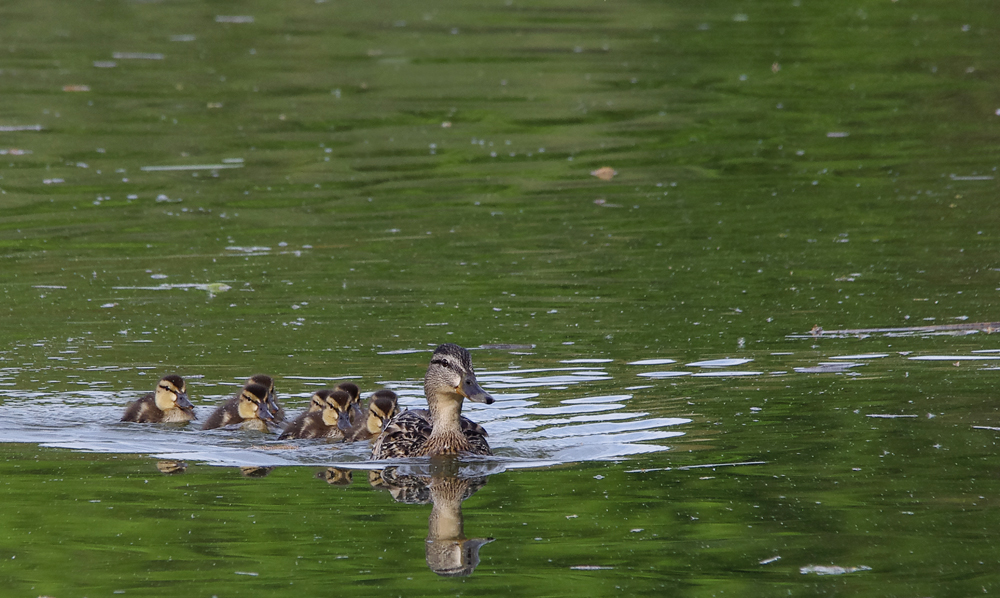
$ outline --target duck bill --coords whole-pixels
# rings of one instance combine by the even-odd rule
[[[276,402],[273,397],[269,396],[266,402],[267,407],[269,412],[273,415],[278,413],[278,406]]]
[[[258,406],[257,415],[259,419],[269,422],[274,422],[274,415],[268,407],[266,401],[262,401]]]
[[[176,405],[183,410],[192,410],[194,407],[190,401],[185,393],[179,393],[176,398]]]
[[[350,410],[346,410],[348,411],[338,412],[337,426],[341,431],[346,432],[350,430],[352,426],[352,423],[350,417]]]
[[[479,386],[478,382],[473,378],[465,378],[459,390],[460,394],[473,401],[488,404],[494,403],[494,398]]]

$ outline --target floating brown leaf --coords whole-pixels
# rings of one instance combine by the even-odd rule
[[[618,174],[617,171],[610,167],[606,166],[593,171],[589,174],[605,181],[609,181]]]

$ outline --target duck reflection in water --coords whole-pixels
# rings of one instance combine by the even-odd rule
[[[480,562],[479,551],[483,545],[493,542],[495,538],[469,538],[465,536],[462,503],[486,484],[486,476],[467,478],[435,472],[428,476],[401,473],[400,468],[389,467],[381,471],[374,470],[369,472],[369,481],[374,488],[387,490],[397,502],[412,504],[433,503],[428,523],[428,534],[425,545],[426,563],[431,570],[441,576],[470,576]]]

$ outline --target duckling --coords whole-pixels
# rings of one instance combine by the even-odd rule
[[[349,382],[343,382],[334,387],[333,389],[346,392],[350,395],[351,401],[351,413],[350,418],[353,423],[361,420],[363,416],[360,405],[360,390],[358,386]],[[315,412],[322,411],[325,406],[325,397],[320,397],[314,393],[309,405],[308,412]]]
[[[149,423],[172,422],[186,422],[195,418],[193,407],[187,396],[185,382],[179,375],[166,375],[158,381],[155,391],[147,394],[128,405],[120,421],[127,422]]]
[[[242,423],[242,428],[263,431],[268,431],[268,423],[273,421],[273,417],[267,405],[268,388],[260,384],[252,383],[246,385],[238,395],[226,401],[215,410],[205,423],[202,429],[206,430],[213,429],[233,424]]]
[[[277,402],[275,389],[273,379],[269,376],[262,374],[257,374],[248,379],[245,384],[257,383],[268,389],[267,402],[268,408],[272,415],[275,422],[280,423],[284,421],[285,417],[285,411],[282,405]]]
[[[387,422],[395,416],[399,411],[397,394],[390,390],[384,389],[372,394],[368,400],[368,413],[366,418],[359,419],[353,431],[348,437],[349,441],[368,440],[377,437],[381,432]]]
[[[353,401],[350,395],[347,391],[323,389],[315,393],[311,399],[310,408],[317,403],[323,403],[322,411],[307,411],[292,421],[278,439],[309,438],[321,438],[344,439],[346,434],[351,431],[354,424],[351,417]]]
[[[441,345],[435,350],[425,375],[424,388],[429,410],[410,410],[401,412],[388,422],[374,443],[371,458],[380,459],[399,457],[463,454],[492,455],[486,439],[487,432],[480,426],[460,415],[464,398],[492,405],[494,399],[480,387],[476,380],[469,351],[459,346],[449,343]]]

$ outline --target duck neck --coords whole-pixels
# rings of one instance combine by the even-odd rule
[[[431,437],[450,436],[457,435],[463,437],[460,425],[460,420],[462,404],[462,400],[455,401],[450,397],[444,397],[436,396],[433,400],[429,401],[429,408],[431,417],[432,427]]]

